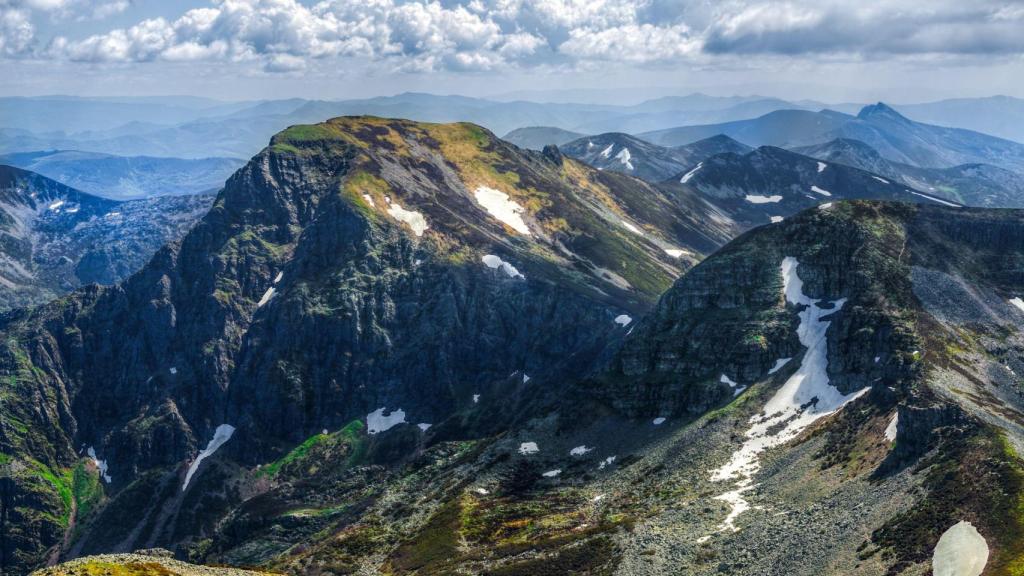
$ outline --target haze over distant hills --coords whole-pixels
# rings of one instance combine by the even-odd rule
[[[753,119],[780,112],[780,122],[837,122],[862,106],[854,104],[833,105],[809,100],[794,102],[768,97],[720,97],[700,95],[662,97],[631,106],[619,105],[506,101],[405,92],[395,96],[335,101],[295,99],[227,103],[191,98],[0,98],[0,153],[61,149],[96,152],[125,156],[153,156],[187,158],[230,157],[246,159],[256,153],[271,135],[291,125],[321,121],[341,115],[364,114],[434,122],[473,121],[502,135],[527,126],[543,126],[585,134],[620,132],[635,134],[687,126],[719,124]],[[909,117],[940,125],[987,130],[1002,136],[1024,138],[1024,134],[1013,133],[1024,110],[1024,101],[1011,98],[988,98],[899,106]],[[753,138],[747,144],[789,145],[781,141]],[[840,109],[841,115],[818,112],[828,107]],[[795,145],[820,144],[825,141],[799,141]],[[713,135],[706,130],[690,141]],[[785,137],[783,130],[775,138]]]
[[[194,194],[218,189],[224,182],[244,162],[233,158],[213,158],[191,159],[148,157],[124,157],[98,153],[71,151],[15,153],[0,156],[0,163],[15,166],[38,173],[84,192],[113,199],[131,199],[157,196]]]

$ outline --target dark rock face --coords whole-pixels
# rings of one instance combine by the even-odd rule
[[[891,384],[912,378],[900,355],[914,350],[915,340],[908,326],[909,278],[889,252],[891,243],[902,241],[899,230],[884,230],[885,239],[874,245],[872,234],[856,221],[831,218],[826,211],[812,211],[781,227],[760,228],[716,254],[715,258],[697,266],[664,295],[659,304],[624,343],[604,377],[608,400],[631,414],[701,413],[733,394],[720,380],[722,374],[743,386],[764,379],[779,358],[794,358],[793,366],[803,350],[796,336],[797,319],[782,297],[781,261],[786,256],[796,257],[806,293],[825,302],[848,298],[841,311],[832,317],[829,333],[830,381],[845,394],[883,382]],[[878,217],[866,210],[864,218]]]
[[[913,461],[935,447],[941,429],[952,427],[967,427],[971,425],[969,419],[963,411],[955,406],[947,404],[917,405],[903,405],[898,406],[898,421],[896,446],[879,469],[883,472],[894,469]]]

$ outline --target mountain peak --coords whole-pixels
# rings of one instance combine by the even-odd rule
[[[875,119],[881,118],[895,120],[902,122],[910,122],[907,118],[888,105],[882,102],[879,102],[873,105],[869,105],[862,108],[857,117],[862,120]]]

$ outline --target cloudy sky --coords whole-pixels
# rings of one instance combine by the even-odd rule
[[[568,90],[578,98],[583,90],[622,98],[699,91],[721,94],[759,94],[834,101],[884,99],[896,102],[997,94],[1024,95],[1024,1],[950,0],[455,0],[0,0],[0,94],[54,94],[115,95],[193,94],[227,98],[286,97],[347,98],[414,90],[477,95],[520,94]]]

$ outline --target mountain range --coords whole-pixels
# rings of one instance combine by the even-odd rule
[[[532,126],[515,129],[501,137],[506,141],[522,148],[539,151],[548,145],[562,146],[567,143],[585,136],[581,133],[559,128],[540,126]]]
[[[669,148],[655,145],[626,134],[608,133],[576,139],[559,147],[566,154],[603,170],[611,170],[634,176],[652,182],[659,182],[679,175],[711,156],[721,153],[746,153],[750,148],[726,136],[714,136],[693,143]]]
[[[887,160],[867,144],[856,140],[838,139],[822,144],[794,149],[795,152],[820,159],[853,166],[876,174],[929,194],[933,194],[965,204],[984,207],[1024,207],[1024,180],[1016,173],[992,165],[979,163],[959,165],[946,168],[924,168]]]
[[[184,195],[215,192],[231,174],[245,162],[231,158],[205,158],[192,160],[150,157],[124,157],[89,152],[69,151],[19,153],[0,156],[0,163],[32,171],[90,194],[121,200],[171,195]]]
[[[526,151],[471,123],[437,124],[362,116],[286,128],[228,180],[208,212],[182,239],[163,246],[141,270],[114,286],[89,286],[50,303],[0,316],[0,370],[7,384],[0,395],[0,569],[20,574],[51,561],[161,547],[183,560],[293,574],[887,574],[950,573],[949,563],[967,559],[1008,575],[1024,566],[1024,519],[1017,510],[1024,493],[1024,418],[1018,378],[1022,362],[1024,222],[1019,211],[968,208],[859,168],[766,145],[752,149],[717,136],[697,160],[658,184],[586,164],[555,146]],[[676,170],[639,141],[614,133],[596,156],[629,171]],[[83,557],[64,572],[110,573],[146,563],[145,555]]]
[[[90,195],[31,172],[0,164],[0,308],[7,309],[46,302],[88,283],[113,284],[135,272],[164,244],[176,241],[204,214],[214,200],[212,194],[169,197],[122,202]]]
[[[986,163],[1018,173],[1024,173],[1024,145],[968,130],[948,128],[914,122],[901,115],[889,106],[881,103],[863,108],[856,117],[826,110],[819,112],[784,110],[770,113],[755,119],[710,125],[673,128],[640,134],[639,138],[664,146],[676,146],[722,133],[750,146],[769,145],[788,148],[816,145],[839,138],[861,141],[875,149],[882,157],[892,161],[927,168],[942,168],[971,163]]]
[[[338,115],[373,115],[436,122],[473,121],[501,135],[527,126],[546,126],[583,134],[622,132],[636,135],[676,127],[747,121],[785,111],[774,127],[778,131],[795,122],[813,125],[820,122],[832,123],[864,107],[856,104],[828,104],[810,101],[788,101],[765,97],[717,97],[698,94],[659,98],[632,105],[506,101],[416,93],[406,93],[387,97],[334,101],[295,99],[226,103],[192,98],[95,99],[62,97],[0,98],[0,113],[6,120],[0,130],[0,153],[46,150],[76,150],[126,156],[155,156],[193,159],[216,157],[247,158],[258,152],[273,134],[291,125],[319,122]],[[1024,134],[1015,133],[1013,119],[1024,113],[1023,101],[1004,97],[896,106],[914,120],[990,133],[1024,142]],[[755,132],[749,140],[729,132],[723,132],[751,146],[765,144],[789,146],[787,142],[769,141]],[[793,145],[816,145],[840,136],[859,138],[888,154],[879,144],[853,134],[836,134],[811,141],[802,140]],[[706,132],[670,144],[683,144],[719,134]]]

